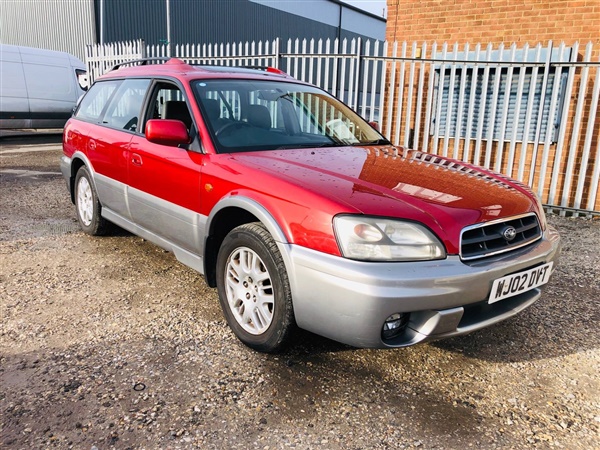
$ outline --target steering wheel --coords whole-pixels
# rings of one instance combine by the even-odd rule
[[[132,131],[136,131],[137,127],[138,118],[137,117],[133,117],[127,122],[123,128],[123,129]]]
[[[218,136],[222,133],[228,129],[235,127],[236,128],[241,128],[247,126],[248,126],[252,127],[253,125],[247,122],[239,121],[235,122],[231,122],[226,124],[221,127],[216,131],[215,132],[215,136]]]

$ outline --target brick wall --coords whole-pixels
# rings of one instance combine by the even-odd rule
[[[540,42],[546,45],[550,39],[556,44],[562,41],[571,46],[576,40],[583,44],[589,41],[600,44],[600,0],[400,0],[387,0],[388,12],[386,36],[387,41],[402,41],[464,43],[515,43],[535,45]],[[595,57],[600,51],[600,46],[595,44]]]

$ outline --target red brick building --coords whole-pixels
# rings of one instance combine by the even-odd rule
[[[528,182],[540,193],[544,203],[578,208],[587,205],[588,210],[600,211],[600,189],[593,173],[600,161],[597,148],[600,137],[600,108],[592,115],[594,80],[599,69],[600,45],[600,0],[387,0],[388,12],[386,38],[388,42],[407,42],[410,46],[414,41],[420,48],[424,43],[430,48],[433,43],[437,43],[439,51],[442,44],[447,42],[449,51],[455,43],[461,50],[468,42],[471,52],[478,42],[484,48],[490,43],[495,50],[502,43],[507,50],[513,42],[520,48],[527,44],[532,48],[539,43],[546,48],[551,40],[555,50],[562,41],[569,48],[579,41],[576,61],[583,61],[588,42],[594,44],[587,70],[581,65],[574,69],[573,88],[560,121],[567,124],[562,146],[553,141],[542,157],[532,145],[522,145],[521,150],[528,165],[523,181]],[[393,99],[390,105],[394,112],[398,109],[398,99]],[[494,153],[506,149],[492,142]],[[580,90],[582,72],[586,81],[585,88]],[[578,116],[576,109],[580,102],[583,106]],[[459,144],[462,150],[466,140],[460,139]],[[508,166],[502,160],[502,172]],[[416,57],[428,57],[417,52]],[[409,118],[411,128],[415,119]],[[483,165],[482,160],[471,161]],[[407,122],[403,116],[402,126]]]

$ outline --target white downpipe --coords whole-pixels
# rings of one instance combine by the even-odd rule
[[[100,5],[99,3],[100,9],[100,16],[99,20],[100,24],[100,45],[104,45],[104,0],[100,0]]]
[[[166,17],[167,39],[167,56],[171,57],[171,39],[170,18],[170,0],[166,0]]]

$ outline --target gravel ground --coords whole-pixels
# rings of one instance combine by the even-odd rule
[[[202,277],[159,248],[125,232],[97,239],[80,233],[58,167],[59,149],[35,142],[35,152],[15,153],[10,141],[3,141],[0,163],[0,448],[7,449],[70,448],[79,449],[379,449],[550,448],[585,449],[600,448],[600,310],[600,221],[552,217],[548,220],[560,230],[563,240],[562,260],[541,300],[515,318],[470,335],[399,350],[358,350],[302,332],[288,352],[277,356],[259,354],[241,345],[228,329],[220,311],[216,292],[206,286]]]

